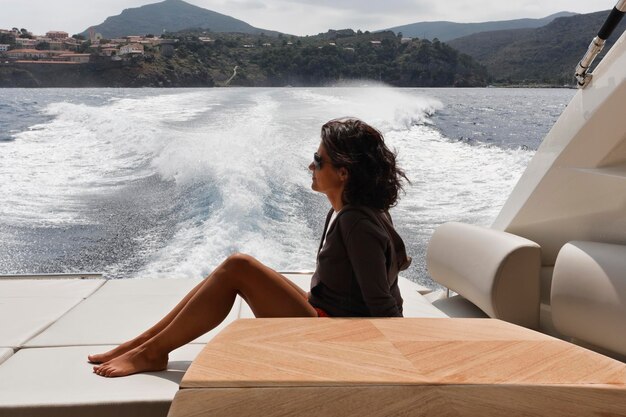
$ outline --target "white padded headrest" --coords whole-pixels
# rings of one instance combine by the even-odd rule
[[[565,335],[622,355],[626,355],[626,246],[603,243],[574,241],[564,245],[558,254],[554,269],[551,293],[551,306],[553,323],[558,331]]]
[[[430,241],[427,254],[427,267],[434,280],[465,297],[491,317],[500,319],[530,328],[538,328],[539,322],[541,253],[539,245],[527,239],[508,233],[482,227],[452,222],[444,224],[437,228]]]

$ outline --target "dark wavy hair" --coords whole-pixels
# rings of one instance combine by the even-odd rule
[[[386,210],[393,206],[397,203],[399,191],[403,189],[401,181],[405,180],[410,183],[403,170],[396,165],[396,154],[385,145],[383,135],[376,129],[356,118],[342,118],[329,121],[322,126],[321,133],[321,140],[326,150],[332,164],[335,168],[345,167],[348,172],[348,177],[343,194],[343,204],[363,205],[372,208]]]

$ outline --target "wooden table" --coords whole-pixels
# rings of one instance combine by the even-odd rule
[[[419,318],[385,319],[292,318],[288,319],[245,319],[234,322],[207,344],[186,373],[170,409],[169,417],[214,416],[481,416],[626,416],[626,364],[551,337],[495,319],[441,319]]]

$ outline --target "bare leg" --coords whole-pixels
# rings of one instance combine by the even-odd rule
[[[204,280],[197,285],[162,319],[152,327],[133,339],[124,343],[105,353],[92,355],[88,355],[88,361],[95,364],[99,364],[110,360],[134,348],[139,346],[157,334],[166,327],[178,314],[204,283]]]
[[[145,342],[116,358],[94,368],[94,372],[106,377],[123,376],[138,372],[162,370],[167,366],[168,353],[212,329],[222,322],[232,307],[237,294],[241,295],[249,304],[256,317],[317,317],[315,309],[308,303],[305,292],[300,289],[284,277],[251,257],[238,254],[230,257],[223,263],[203,282],[171,321],[160,331]]]
[[[165,328],[178,314],[185,306],[188,302],[205,282],[204,280],[198,284],[162,319],[152,327],[133,339],[123,343],[108,352],[88,356],[88,362],[95,364],[100,364],[111,360],[139,346],[152,338]],[[286,279],[286,280],[304,299],[308,299],[308,294],[294,283]],[[218,270],[222,265],[215,269]],[[245,300],[244,294],[241,294]],[[211,276],[209,274],[208,280]]]

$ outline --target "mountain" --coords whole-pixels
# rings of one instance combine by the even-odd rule
[[[437,38],[441,41],[446,41],[475,33],[489,31],[528,28],[537,28],[545,25],[559,17],[576,15],[575,13],[567,12],[560,12],[540,19],[529,19],[531,18],[500,21],[493,21],[478,23],[458,23],[446,21],[420,22],[395,27],[387,29],[397,33],[401,32],[406,37],[416,37],[424,39],[432,39]]]
[[[609,10],[605,11],[558,18],[547,25],[539,28],[496,31],[478,33],[449,41],[449,45],[463,53],[470,55],[486,67],[495,82],[512,83],[531,83],[572,84],[574,68],[585,53],[593,37],[595,36],[609,14]],[[604,53],[609,50],[612,45],[626,29],[626,20],[623,20],[605,46]],[[603,55],[599,55],[595,62],[599,62]]]
[[[113,38],[131,35],[139,35],[152,34],[159,35],[165,31],[174,32],[186,29],[204,29],[214,32],[237,32],[249,34],[257,34],[264,33],[268,35],[277,35],[278,32],[255,28],[247,23],[229,16],[195,6],[180,0],[166,0],[161,2],[123,10],[120,15],[108,17],[103,23],[93,26],[93,30],[106,38]],[[86,35],[89,29],[82,33]]]

